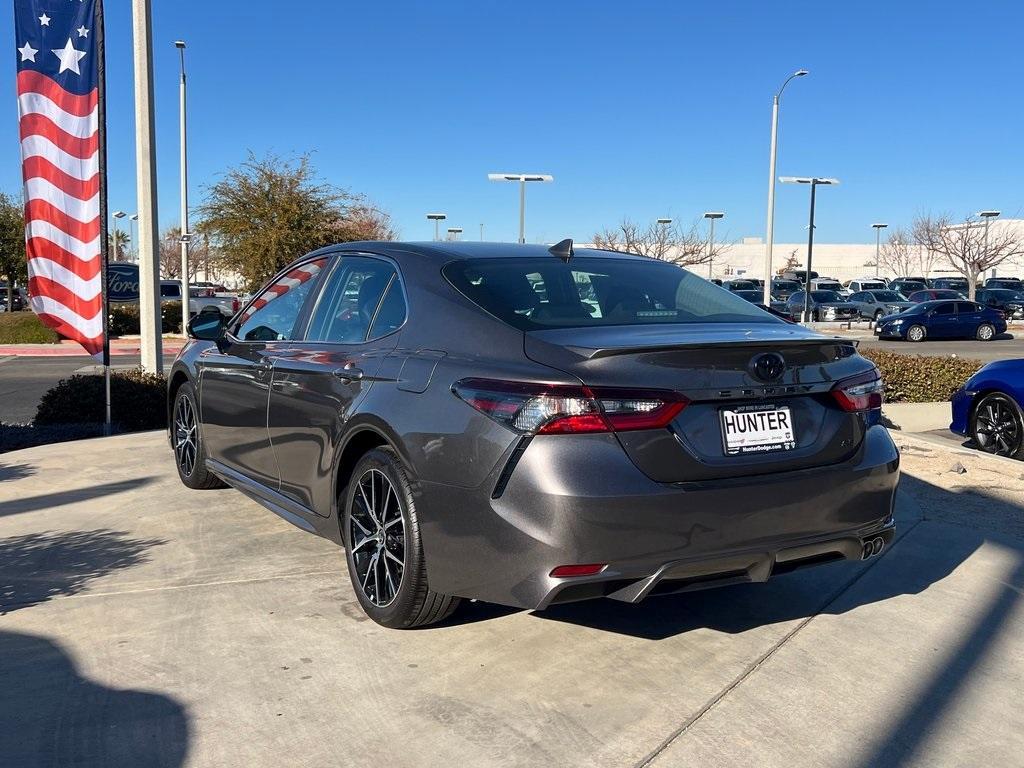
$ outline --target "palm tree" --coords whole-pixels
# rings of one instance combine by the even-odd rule
[[[120,230],[108,233],[108,249],[110,252],[110,257],[111,261],[126,261],[126,254],[127,246],[130,240],[128,233]]]

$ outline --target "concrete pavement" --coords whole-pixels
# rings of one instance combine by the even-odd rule
[[[900,434],[905,472],[898,504],[899,540],[887,554],[866,564],[842,563],[782,576],[770,582],[658,599],[636,606],[604,601],[565,606],[539,614],[468,603],[444,626],[409,632],[386,631],[363,618],[348,583],[341,551],[288,525],[233,490],[190,492],[178,484],[162,434],[151,433],[41,447],[0,456],[0,761],[6,766],[337,766],[733,765],[836,766],[1017,764],[1024,749],[1024,713],[1018,704],[1024,668],[1024,465],[946,450]]]

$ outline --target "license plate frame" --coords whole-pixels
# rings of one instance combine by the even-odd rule
[[[736,456],[791,451],[797,447],[797,439],[792,417],[792,412],[789,406],[775,403],[763,403],[719,409],[719,422],[724,453],[728,456]],[[737,427],[741,424],[746,427],[757,426],[756,430],[748,435],[748,430],[739,431]],[[775,414],[774,423],[770,416],[763,417],[753,416],[760,413]],[[728,417],[732,418],[731,424],[726,422]]]

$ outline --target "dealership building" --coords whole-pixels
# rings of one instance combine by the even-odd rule
[[[811,269],[823,277],[833,277],[841,282],[860,277],[870,277],[876,274],[875,259],[876,247],[875,242],[842,244],[814,242]],[[765,241],[760,237],[747,237],[737,242],[725,244],[711,267],[710,273],[713,277],[725,279],[745,276],[764,278]],[[807,243],[775,243],[773,248],[773,272],[777,272],[784,267],[792,255],[802,270],[807,266]],[[994,270],[989,270],[985,276],[1024,276],[1024,259],[1014,262],[1006,261]],[[1020,239],[1024,241],[1024,219],[999,219],[991,223],[991,233],[1010,227],[1019,232]],[[958,274],[942,258],[934,258],[929,274],[921,276],[932,277]],[[708,276],[708,264],[692,266],[692,271]],[[898,277],[882,265],[878,273],[886,277]]]

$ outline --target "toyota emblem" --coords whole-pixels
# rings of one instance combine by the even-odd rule
[[[770,382],[775,381],[781,378],[785,370],[785,361],[782,355],[773,352],[759,355],[751,361],[751,371],[756,378],[764,382]]]

